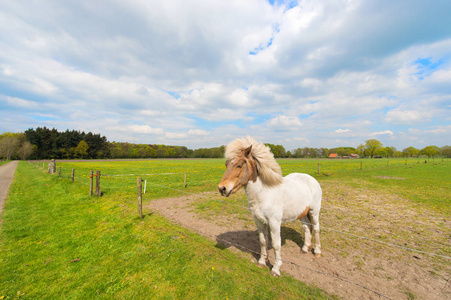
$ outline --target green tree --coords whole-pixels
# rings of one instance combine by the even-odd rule
[[[402,152],[405,157],[416,157],[418,156],[420,151],[417,149],[411,146],[410,147],[403,149],[403,151]]]
[[[397,151],[395,147],[385,147],[385,152],[387,155],[387,157],[393,157],[395,156],[395,152]]]
[[[440,148],[439,148],[436,146],[427,146],[421,150],[420,153],[420,154],[425,155],[429,158],[428,159],[432,156],[433,157],[438,153],[440,152]]]
[[[8,160],[12,160],[11,159],[16,153],[19,147],[20,143],[19,139],[16,137],[7,137],[0,140],[0,156],[4,157]]]
[[[147,150],[146,156],[149,157],[153,158],[157,157],[157,151],[151,146],[149,146],[149,148]]]
[[[362,144],[361,144],[357,147],[358,153],[362,158],[364,156],[365,152],[365,146]]]
[[[75,153],[77,157],[82,158],[84,158],[88,156],[88,151],[89,147],[87,143],[83,140],[81,141],[80,141],[78,145],[75,149]]]
[[[445,147],[444,145],[441,149],[441,152],[444,157],[450,158],[451,156],[451,146],[447,145]]]
[[[18,151],[19,157],[23,160],[25,160],[31,156],[34,150],[34,148],[32,144],[28,142],[24,142],[21,147],[20,147]]]
[[[286,157],[286,152],[285,148],[281,145],[275,145],[266,143],[265,145],[269,147],[271,151],[274,155],[275,158],[282,158]]]
[[[298,148],[292,151],[292,157],[296,158],[300,158],[303,157],[302,150],[301,148]]]
[[[23,135],[26,140],[35,146],[34,156],[37,158],[61,158],[68,157],[72,158],[74,156],[70,153],[70,149],[75,149],[83,139],[88,145],[88,154],[84,157],[95,158],[107,157],[110,155],[109,148],[109,144],[104,136],[100,136],[100,134],[94,134],[90,132],[88,133],[73,130],[71,131],[67,130],[64,132],[59,132],[54,128],[51,130],[45,127],[26,130]]]
[[[379,141],[375,139],[370,139],[365,141],[365,149],[370,157],[373,158],[374,155],[378,153],[376,152],[379,151],[382,147],[382,143]]]
[[[121,158],[122,156],[122,147],[120,143],[116,143],[114,142],[110,144],[110,153],[112,158]]]
[[[379,157],[387,157],[389,156],[387,152],[387,148],[389,147],[383,147],[379,148],[375,153],[375,155],[377,155]]]

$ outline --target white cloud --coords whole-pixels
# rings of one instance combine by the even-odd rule
[[[188,133],[189,135],[204,136],[208,135],[208,132],[206,130],[196,129],[192,129],[188,131]]]
[[[151,110],[144,110],[140,112],[142,115],[149,116],[154,117],[152,116],[157,116],[161,114],[162,113],[157,111]]]
[[[37,93],[48,94],[49,94],[56,91],[57,89],[57,87],[49,81],[38,78],[31,78],[31,85],[32,83],[31,89],[37,92]]]
[[[2,72],[5,75],[9,76],[13,74],[12,70],[7,66],[1,66]]]
[[[294,130],[302,126],[302,124],[299,118],[295,117],[291,117],[283,115],[272,118],[272,119],[267,122],[267,126],[276,130]]]
[[[394,134],[393,132],[389,130],[384,130],[386,131],[374,132],[369,135],[372,136],[387,135],[393,136]]]
[[[173,139],[184,139],[188,136],[187,135],[186,133],[178,133],[170,132],[165,134],[165,137],[172,140]]]
[[[40,106],[36,102],[22,99],[14,97],[6,97],[6,101],[7,101],[9,105],[18,107],[24,109],[30,110],[32,109],[36,109]]]
[[[417,110],[402,110],[397,109],[393,110],[389,110],[385,116],[385,120],[390,123],[399,124],[410,124],[422,122],[429,118],[431,113],[427,112],[421,112]]]
[[[451,125],[446,125],[448,126],[439,126],[433,129],[427,130],[426,130],[423,132],[434,134],[447,134],[451,133]]]
[[[228,143],[228,138],[250,134],[275,143],[285,143],[294,148],[301,144],[333,147],[338,134],[343,146],[360,144],[371,133],[391,131],[377,136],[398,147],[411,141],[398,136],[418,134],[418,141],[436,141],[450,121],[451,77],[451,20],[447,14],[451,6],[446,0],[429,5],[411,3],[408,10],[402,9],[405,2],[355,1],[331,1],[321,2],[310,0],[271,5],[268,1],[140,1],[108,3],[108,15],[102,2],[82,3],[74,1],[55,2],[43,0],[38,2],[5,1],[0,4],[0,92],[3,105],[0,113],[0,131],[23,131],[31,127],[43,126],[99,132],[114,140],[150,143],[155,139],[160,143],[176,142],[194,147],[215,146]],[[407,135],[406,124],[411,130]]]
[[[160,135],[164,134],[164,133],[163,129],[159,128],[154,128],[147,125],[132,125],[128,126],[128,128],[129,131],[140,134],[155,134]]]

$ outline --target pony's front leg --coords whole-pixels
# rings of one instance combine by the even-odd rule
[[[279,221],[273,221],[269,223],[271,233],[272,245],[274,249],[275,254],[275,258],[274,265],[271,271],[271,275],[276,276],[280,276],[280,268],[282,264],[281,251],[281,239],[280,230],[281,222]]]
[[[257,220],[255,220],[258,229],[260,245],[261,246],[260,257],[258,261],[258,266],[263,268],[266,267],[266,263],[268,255],[267,252],[268,231],[268,226],[265,224]]]

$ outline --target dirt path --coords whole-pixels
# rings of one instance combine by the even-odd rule
[[[8,194],[9,189],[10,185],[12,182],[16,168],[18,164],[18,161],[13,161],[1,166],[0,167],[0,215],[2,212],[3,206],[5,201]]]
[[[449,247],[451,232],[450,222],[436,217],[434,223],[426,215],[432,212],[423,212],[424,216],[415,209],[411,208],[411,203],[392,195],[376,195],[333,184],[323,186],[324,195],[323,202],[322,224],[323,228],[321,237],[323,256],[317,259],[311,254],[300,254],[300,247],[303,242],[303,234],[298,223],[282,224],[282,258],[286,261],[282,266],[281,270],[297,279],[347,299],[451,299],[451,261],[446,258],[439,258],[357,238],[333,231],[333,227],[345,232],[381,238],[391,242],[390,237],[395,236],[397,243],[406,246],[412,245],[419,248],[431,244],[426,250],[438,252],[438,248]],[[196,210],[195,205],[209,197],[216,197],[214,193],[175,198],[153,200],[146,208],[152,211],[157,211],[177,223],[216,241],[219,246],[228,248],[251,260],[255,264],[258,258],[259,246],[257,231],[250,214],[230,215],[210,214]],[[427,231],[421,232],[423,222],[428,226]],[[272,262],[273,250],[269,250]]]

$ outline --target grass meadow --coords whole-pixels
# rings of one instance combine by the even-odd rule
[[[131,190],[137,178],[112,177],[101,181],[105,191],[103,197],[88,197],[88,176],[83,173],[83,169],[98,168],[110,172],[123,173],[141,171],[156,171],[148,166],[153,165],[160,170],[183,170],[189,166],[200,168],[205,164],[216,165],[209,161],[82,162],[76,163],[76,179],[73,184],[68,176],[49,175],[38,165],[20,162],[2,215],[0,237],[0,299],[149,299],[153,298],[170,299],[307,299],[311,298],[326,299],[332,297],[318,289],[312,288],[288,276],[275,279],[230,251],[216,247],[215,243],[172,223],[158,215],[148,213],[141,221],[136,215],[136,197]],[[148,190],[152,197],[163,197],[165,193],[156,188]],[[192,192],[206,185],[200,181],[190,187]]]
[[[158,215],[147,211],[142,221],[137,214],[136,180],[138,176],[147,182],[144,202],[156,199],[208,192],[216,195],[216,186],[225,171],[224,159],[188,159],[179,160],[57,161],[57,169],[61,166],[61,176],[47,174],[43,163],[20,162],[1,217],[0,240],[0,299],[17,299],[56,298],[139,299],[160,298],[167,299],[190,298],[217,299],[325,299],[334,297],[318,289],[310,287],[287,276],[272,279],[267,272],[228,250],[216,247],[216,243],[189,231]],[[447,218],[451,211],[451,161],[432,160],[428,163],[415,159],[385,159],[335,160],[279,159],[284,175],[294,172],[309,173],[327,186],[340,182],[356,188],[396,194],[411,201],[412,205],[433,210]],[[237,214],[237,205],[247,205],[243,196],[225,201],[218,196],[211,197],[196,207],[208,213],[215,212]],[[102,197],[89,197],[89,170],[101,170]],[[75,183],[70,180],[71,169],[75,169]],[[186,171],[186,189],[183,183]]]

